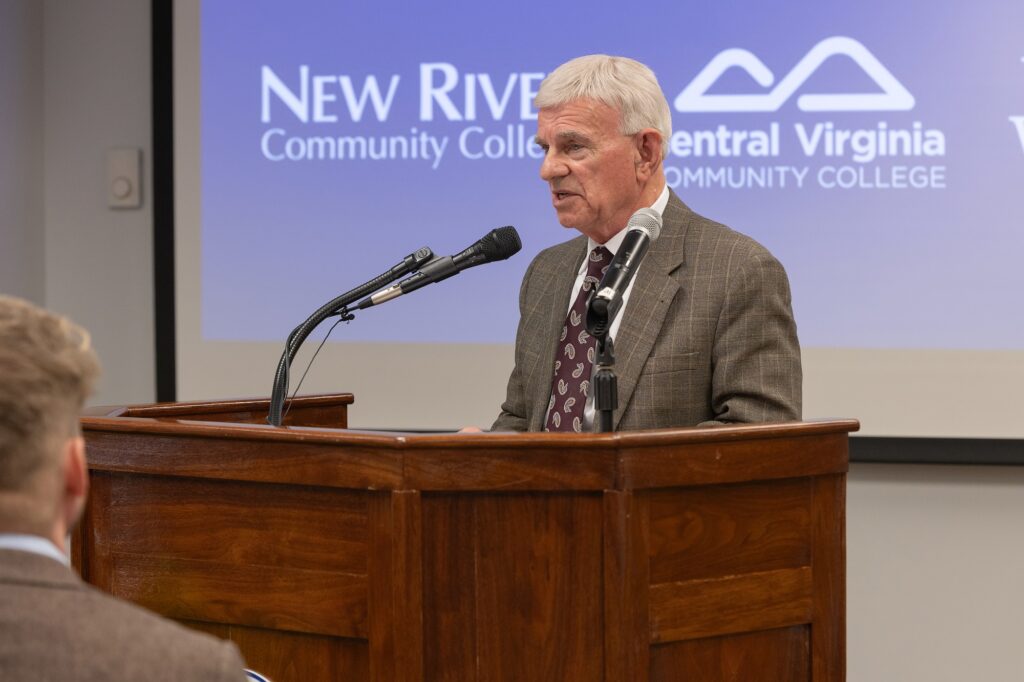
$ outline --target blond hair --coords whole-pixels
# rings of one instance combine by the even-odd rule
[[[0,295],[0,492],[26,492],[33,488],[33,480],[55,462],[60,444],[78,433],[78,416],[99,374],[99,365],[87,332],[67,319],[41,309],[23,300]]]

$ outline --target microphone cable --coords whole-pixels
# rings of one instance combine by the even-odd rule
[[[353,318],[344,309],[339,314],[339,318],[330,327],[324,337],[318,345],[302,374],[295,390],[292,394],[290,398],[286,400],[286,405],[283,414],[281,418],[282,422],[286,419],[293,403],[312,365],[331,334],[340,323],[349,321]]]

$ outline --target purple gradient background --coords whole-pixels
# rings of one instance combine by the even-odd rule
[[[457,154],[457,134],[469,124],[501,133],[508,124],[523,123],[532,136],[534,121],[521,122],[514,104],[501,122],[493,122],[481,98],[476,122],[418,121],[420,62],[449,62],[462,72],[489,73],[499,89],[511,72],[543,72],[576,55],[599,52],[635,57],[653,67],[670,101],[717,52],[733,46],[751,50],[781,79],[819,41],[834,34],[852,37],[866,46],[917,99],[910,112],[807,113],[797,110],[794,96],[776,113],[673,114],[676,131],[728,126],[761,129],[778,120],[783,130],[782,158],[743,160],[738,164],[809,165],[808,183],[820,164],[859,165],[848,159],[804,158],[791,129],[794,122],[832,121],[840,128],[910,127],[915,120],[946,133],[945,158],[879,158],[878,165],[945,164],[947,189],[676,189],[693,209],[761,240],[784,263],[790,275],[801,341],[804,346],[890,348],[1024,349],[1024,266],[1024,151],[1007,116],[1024,114],[1024,3],[884,2],[836,3],[648,3],[642,16],[618,4],[559,6],[530,1],[500,8],[471,3],[214,1],[202,3],[202,330],[205,339],[276,341],[328,299],[370,278],[422,245],[442,255],[457,252],[495,226],[515,224],[524,240],[524,251],[507,262],[489,265],[359,314],[357,321],[335,332],[335,340],[504,343],[514,339],[519,280],[536,251],[575,235],[558,225],[534,159],[468,160]],[[260,67],[265,64],[296,88],[299,65],[309,65],[311,74],[352,75],[358,93],[366,74],[402,76],[390,118],[381,124],[368,111],[361,123],[302,124],[275,100],[271,124],[260,122]],[[413,128],[452,138],[437,171],[424,161],[267,161],[260,153],[260,136],[273,126],[298,136],[403,135]],[[871,91],[874,85],[851,61],[839,58],[826,62],[798,92]],[[752,92],[758,87],[734,69],[717,84],[715,92]],[[720,165],[723,160],[668,157],[668,166]],[[340,94],[331,111],[344,114]]]

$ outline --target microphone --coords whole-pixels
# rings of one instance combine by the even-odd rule
[[[388,270],[362,285],[331,300],[316,311],[302,324],[293,329],[289,335],[285,346],[291,349],[295,337],[303,332],[304,327],[314,320],[314,327],[328,317],[339,313],[345,306],[395,280],[414,271],[435,258],[432,250],[428,247],[423,247],[406,256],[398,263]],[[305,331],[304,339],[311,329]]]
[[[448,278],[468,268],[495,261],[504,260],[521,250],[521,239],[513,226],[507,226],[495,229],[461,252],[453,256],[437,257],[427,263],[414,275],[399,283],[365,298],[349,310],[359,310],[380,304],[428,285]]]
[[[369,281],[331,300],[318,309],[289,334],[275,373],[268,418],[268,422],[275,426],[280,426],[283,418],[282,412],[288,386],[288,378],[290,365],[299,348],[314,328],[330,316],[339,315],[344,317],[349,314],[344,307],[350,303],[415,270],[433,258],[433,253],[429,247],[423,247],[406,256],[398,263],[388,270]]]
[[[661,216],[651,208],[642,208],[633,214],[628,221],[626,235],[595,293],[590,299],[586,319],[587,331],[596,336],[606,336],[622,304],[622,298],[648,250],[650,244],[659,237],[662,225]]]

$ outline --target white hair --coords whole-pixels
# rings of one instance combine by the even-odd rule
[[[646,128],[656,129],[661,135],[663,157],[667,155],[672,128],[670,108],[653,71],[638,61],[624,57],[596,54],[575,58],[559,66],[544,79],[534,100],[534,106],[538,109],[558,107],[581,99],[589,99],[601,102],[618,111],[621,117],[621,132],[625,135],[632,135]]]

